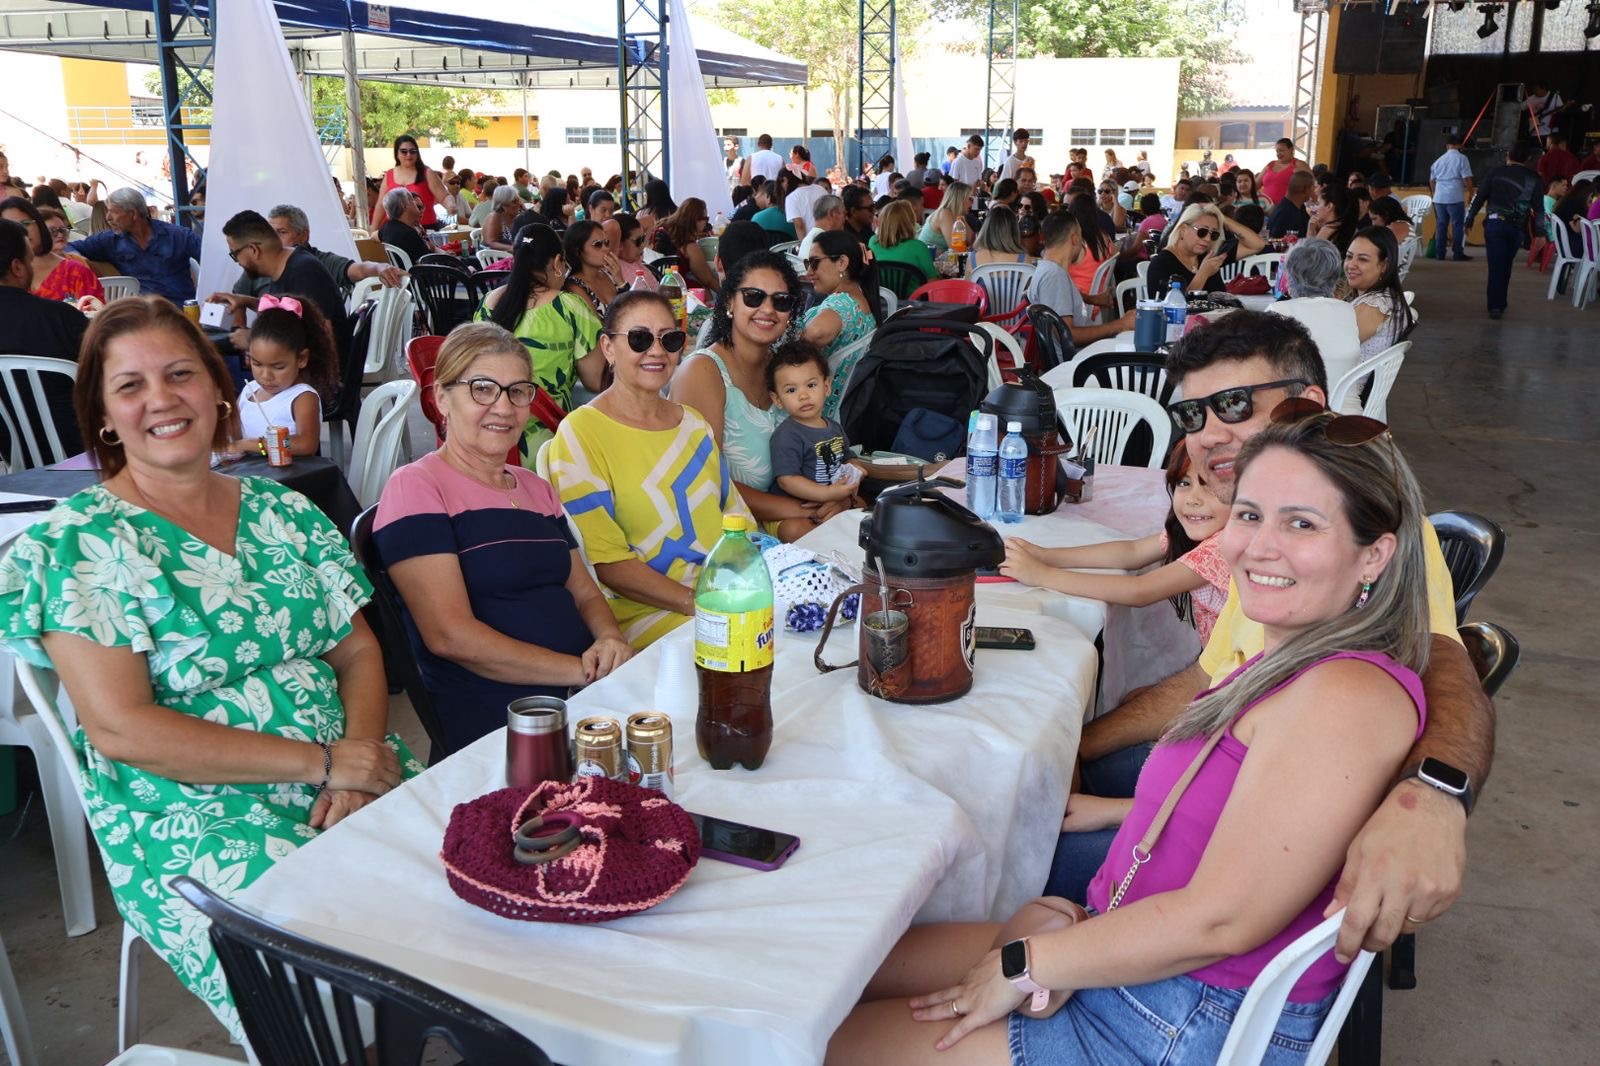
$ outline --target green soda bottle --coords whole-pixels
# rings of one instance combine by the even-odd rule
[[[769,572],[758,548],[748,539],[746,518],[731,514],[723,518],[723,535],[708,557],[695,587],[695,658],[699,692],[696,737],[699,753],[714,769],[730,769],[736,762],[752,770],[760,767],[771,745],[773,726],[770,696],[773,657],[774,599]]]

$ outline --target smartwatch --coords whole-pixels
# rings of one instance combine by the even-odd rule
[[[1030,974],[1030,956],[1027,937],[1006,943],[1001,950],[1001,966],[1002,976],[1023,992],[1032,996],[1028,1009],[1038,1013],[1048,1005],[1050,990],[1034,981]]]
[[[1468,775],[1463,771],[1441,760],[1429,757],[1406,768],[1399,777],[1401,781],[1415,779],[1459,800],[1469,816],[1475,802],[1475,796]]]

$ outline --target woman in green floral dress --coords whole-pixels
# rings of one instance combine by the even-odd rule
[[[93,831],[121,914],[239,1039],[243,1034],[201,917],[166,887],[171,877],[188,874],[228,898],[304,842],[422,769],[394,738],[385,739],[387,692],[378,644],[358,612],[371,590],[336,528],[303,496],[266,479],[226,477],[209,470],[210,451],[227,426],[229,375],[199,330],[164,299],[121,300],[99,315],[84,340],[75,404],[104,481],[60,504],[14,542],[0,566],[0,640],[23,660],[57,672],[80,717],[74,740]]]
[[[513,333],[529,351],[534,370],[533,379],[565,411],[571,411],[574,382],[580,380],[591,392],[600,393],[605,387],[605,364],[597,346],[601,323],[588,301],[575,293],[562,291],[568,275],[561,239],[549,226],[534,224],[523,227],[516,243],[515,259],[504,285],[488,293],[473,317],[479,321],[492,321]],[[531,416],[519,446],[523,465],[532,470],[539,446],[553,437],[553,430]]]

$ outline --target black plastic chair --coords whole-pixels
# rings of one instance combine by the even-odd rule
[[[430,740],[429,764],[433,765],[451,753],[444,741],[437,713],[430,694],[423,682],[403,620],[401,600],[376,549],[372,531],[377,504],[357,515],[349,533],[350,544],[357,561],[366,572],[374,588],[368,614],[383,651],[386,672],[391,681],[397,680],[409,699]],[[371,617],[372,609],[376,611],[376,620]]]
[[[1170,379],[1166,372],[1164,359],[1159,356],[1119,352],[1089,357],[1073,367],[1073,387],[1083,387],[1092,381],[1099,387],[1136,392],[1151,398],[1166,407],[1176,389],[1176,382]]]
[[[338,387],[333,401],[324,408],[323,417],[328,429],[333,458],[346,468],[349,464],[348,449],[345,442],[345,431],[348,430],[349,447],[353,447],[362,399],[362,388],[365,365],[377,303],[369,300],[351,315],[352,323],[351,340],[346,350],[342,353]]]
[[[457,324],[469,320],[482,295],[480,280],[471,272],[457,262],[436,262],[416,263],[409,273],[413,293],[417,296],[425,311],[430,333],[444,336]],[[465,300],[458,296],[458,289],[465,289]]]
[[[1070,361],[1076,353],[1076,347],[1069,330],[1059,315],[1048,306],[1038,303],[1030,303],[1026,309],[1034,335],[1034,343],[1038,364],[1038,370],[1042,373]]]
[[[1461,625],[1458,631],[1486,694],[1493,697],[1520,662],[1520,644],[1514,636],[1502,626],[1487,622],[1474,622]]]
[[[645,264],[655,275],[658,282],[663,279],[667,269],[675,267],[682,276],[684,269],[681,258],[675,255],[663,255]]]
[[[1506,534],[1501,526],[1482,516],[1471,512],[1451,510],[1430,515],[1429,519],[1437,534],[1451,575],[1454,591],[1458,626],[1464,622],[1472,601],[1494,574],[1503,557]]]
[[[209,935],[219,958],[252,1051],[262,1066],[331,1066],[369,1062],[357,1014],[357,999],[371,1006],[374,1019],[373,1061],[382,1066],[410,1066],[420,1061],[425,1048],[435,1037],[449,1045],[455,1054],[472,1063],[515,1063],[521,1066],[552,1066],[552,1060],[539,1046],[490,1015],[441,990],[391,968],[305,939],[247,914],[190,877],[173,878],[170,886],[211,921]],[[327,1003],[319,981],[328,986]]]
[[[880,260],[876,262],[880,288],[889,289],[898,299],[903,301],[927,280],[919,269],[902,263]]]

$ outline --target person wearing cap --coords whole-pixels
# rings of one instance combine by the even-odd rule
[[[1389,200],[1403,218],[1406,214],[1399,201],[1392,193],[1392,181],[1388,174],[1378,171],[1370,175],[1367,179],[1367,186],[1373,206],[1380,200]]]
[[[1431,165],[1429,184],[1436,224],[1434,258],[1444,260],[1447,241],[1453,228],[1453,258],[1457,261],[1465,261],[1471,258],[1464,253],[1464,224],[1467,196],[1472,192],[1473,178],[1472,166],[1461,151],[1463,139],[1458,132],[1446,137],[1446,151]]]
[[[1135,211],[1136,201],[1141,188],[1138,181],[1130,179],[1122,184],[1117,197],[1118,202],[1125,212],[1131,212]]]

